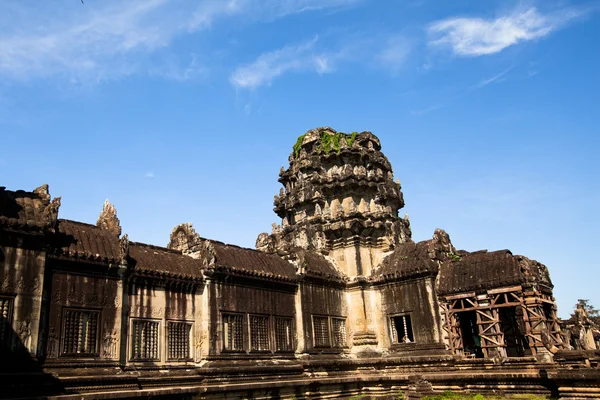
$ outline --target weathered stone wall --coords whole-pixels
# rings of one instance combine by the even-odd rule
[[[32,357],[36,357],[38,353],[38,345],[40,334],[40,320],[42,304],[42,297],[44,274],[46,258],[46,253],[41,247],[36,238],[21,237],[18,244],[10,243],[20,246],[0,245],[0,296],[11,304],[12,312],[12,321],[2,321],[6,330],[6,343],[8,350],[20,352],[25,357],[27,353]]]
[[[441,344],[441,323],[438,311],[439,307],[434,292],[434,278],[424,278],[410,281],[390,283],[377,287],[381,294],[381,309],[380,314],[383,320],[381,335],[383,346],[387,348],[392,347],[389,317],[404,314],[410,315],[414,337],[414,343],[418,345],[425,344]]]
[[[314,343],[313,316],[326,316],[348,318],[348,303],[346,300],[346,293],[343,289],[332,287],[324,286],[306,282],[300,283],[300,289],[302,300],[302,319],[304,331],[304,339],[305,351],[312,351],[315,347]],[[347,320],[346,325],[347,334],[349,332],[350,326]],[[349,336],[346,341],[350,343]]]
[[[209,355],[214,356],[222,355],[224,346],[223,341],[223,328],[222,313],[243,314],[244,322],[244,328],[247,333],[247,317],[253,314],[274,317],[286,317],[295,318],[295,286],[273,284],[269,288],[265,282],[260,286],[249,285],[248,282],[239,282],[231,283],[223,279],[208,280],[207,284],[210,318]],[[236,353],[243,354],[249,354],[249,345],[245,342],[244,350]],[[249,340],[246,335],[245,340]]]
[[[48,335],[46,349],[46,356],[48,361],[68,362],[81,361],[88,362],[92,359],[99,360],[118,360],[121,330],[122,282],[116,278],[99,275],[85,275],[72,270],[61,270],[61,265],[59,261],[57,266],[52,268],[51,277],[47,280],[51,285],[47,288],[49,295],[48,326]],[[65,313],[67,309],[96,311],[100,312],[97,329],[98,337],[98,355],[93,357],[81,357],[63,356],[64,352]]]
[[[206,305],[206,298],[202,287],[183,290],[174,285],[159,285],[151,280],[144,283],[137,279],[130,289],[130,315],[127,335],[128,339],[127,354],[127,360],[131,363],[138,363],[131,360],[133,327],[132,321],[138,319],[159,321],[159,360],[151,362],[155,364],[164,364],[200,362],[208,353],[208,333],[205,309]],[[167,354],[167,326],[168,322],[183,322],[192,324],[190,339],[190,352],[191,358],[187,360],[169,360]],[[142,364],[147,363],[141,360]]]

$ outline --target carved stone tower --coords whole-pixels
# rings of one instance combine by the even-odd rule
[[[399,179],[394,183],[391,165],[382,152],[379,139],[369,132],[346,134],[325,127],[312,130],[299,137],[289,158],[290,164],[287,170],[281,169],[279,181],[284,186],[274,200],[274,210],[282,220],[281,226],[274,225],[272,235],[261,234],[257,241],[257,248],[269,251],[287,251],[297,248],[315,250],[335,259],[341,270],[351,279],[360,276],[369,276],[373,267],[380,263],[384,253],[390,251],[399,243],[411,241],[411,234],[408,218],[398,218],[398,212],[404,205]]]

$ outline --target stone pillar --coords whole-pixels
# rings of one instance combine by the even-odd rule
[[[130,303],[130,282],[127,265],[123,264],[120,264],[117,271],[120,279],[119,284],[121,291],[122,302],[121,303],[121,319],[119,341],[119,362],[122,368],[126,365],[127,361],[128,328],[129,323]]]
[[[302,303],[302,293],[303,283],[299,282],[295,296],[295,314],[296,342],[294,347],[297,355],[298,355],[306,351],[306,346],[304,338],[304,317]]]

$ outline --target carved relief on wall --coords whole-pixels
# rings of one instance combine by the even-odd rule
[[[207,339],[207,335],[206,332],[203,332],[198,339],[195,344],[195,354],[194,361],[197,363],[201,362],[203,357],[203,345]]]
[[[165,312],[165,318],[170,319],[189,320],[194,319],[194,314],[192,308],[192,307],[187,306],[189,307],[185,307],[185,310],[178,308],[167,308]]]
[[[119,338],[118,340],[118,334],[116,330],[110,330],[105,324],[104,330],[103,343],[102,341],[103,348],[103,352],[102,354],[104,358],[109,359],[114,359],[118,357],[117,350]]]
[[[8,275],[6,275],[3,280],[1,286],[1,292],[11,293],[28,294],[38,293],[41,288],[40,279],[37,275],[34,279],[25,279],[22,275],[18,277],[16,281]]]
[[[103,294],[96,291],[92,292],[85,291],[85,285],[78,285],[74,282],[69,284],[70,287],[66,296],[62,288],[58,288],[51,294],[52,303],[56,304],[72,306],[83,306],[100,307],[106,309],[112,309],[119,308],[121,304],[120,300],[117,296],[106,293]],[[76,290],[76,286],[81,289]]]
[[[59,354],[59,341],[58,336],[54,327],[52,326],[50,329],[48,336],[46,350],[46,354],[48,358],[57,358]]]
[[[31,351],[31,323],[29,319],[25,319],[27,320],[19,321],[18,326],[18,335],[22,343],[25,348]]]
[[[130,312],[132,317],[143,317],[162,318],[165,311],[163,307],[159,307],[140,305],[133,305]]]

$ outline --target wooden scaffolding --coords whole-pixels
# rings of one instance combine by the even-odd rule
[[[478,336],[483,357],[507,356],[507,345],[500,315],[502,308],[509,307],[515,307],[520,333],[526,338],[530,354],[535,355],[542,351],[547,351],[548,343],[559,348],[563,346],[560,337],[560,329],[556,312],[556,306],[551,295],[531,289],[525,290],[520,285],[510,287],[488,290],[484,293],[470,292],[442,297],[440,303],[445,322],[443,328],[446,335],[448,346],[453,354],[471,357],[475,356],[465,351],[460,322],[459,313],[468,312],[474,312],[478,331]]]

